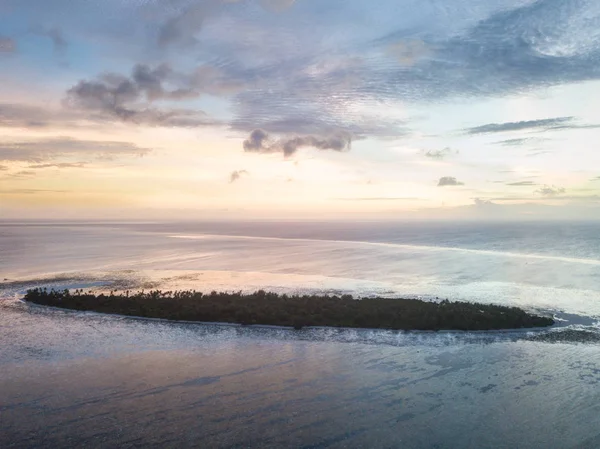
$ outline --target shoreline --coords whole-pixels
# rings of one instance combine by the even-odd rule
[[[66,313],[106,317],[114,317],[127,320],[143,321],[164,323],[197,325],[255,329],[278,330],[292,331],[297,332],[292,326],[278,325],[254,324],[244,324],[229,322],[199,321],[179,320],[164,318],[157,318],[111,313],[98,312],[89,310],[85,311],[81,310],[37,304],[19,297],[18,301],[31,307],[53,310]],[[450,329],[434,330],[420,330],[416,329],[410,330],[379,328],[342,327],[326,326],[305,326],[300,330],[328,330],[351,331],[378,331],[411,334],[437,335],[440,334],[493,334],[498,333],[502,334],[538,332],[539,333],[562,327],[556,321],[554,324],[544,327],[517,328],[478,330],[454,330]]]
[[[291,296],[265,292],[261,290],[252,294],[211,292],[208,296],[195,291],[162,292],[157,290],[146,293],[142,292],[111,295],[86,293],[77,289],[73,295],[68,290],[60,291],[35,288],[27,291],[22,300],[28,303],[65,310],[100,313],[135,318],[195,324],[211,324],[233,326],[274,327],[297,330],[315,328],[437,332],[444,331],[513,331],[527,329],[545,329],[557,323],[553,318],[531,314],[519,308],[476,303],[443,301],[436,303],[416,299],[362,298],[356,299],[349,295],[335,296],[299,295]]]

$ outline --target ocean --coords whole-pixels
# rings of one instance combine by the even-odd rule
[[[548,222],[499,223],[477,222],[304,222],[282,221],[224,222],[4,222],[0,222],[0,403],[1,447],[71,447],[85,443],[92,447],[383,447],[430,448],[490,447],[599,448],[600,439],[600,223]],[[274,328],[184,324],[52,310],[22,303],[19,298],[27,288],[40,285],[61,288],[195,289],[200,290],[303,292],[476,301],[519,306],[528,310],[555,315],[559,324],[551,330],[502,332],[399,332],[367,330],[308,329],[301,331]]]

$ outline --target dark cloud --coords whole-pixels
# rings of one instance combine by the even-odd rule
[[[456,177],[445,176],[440,178],[437,185],[438,187],[451,186],[459,186],[464,185],[464,183],[457,181]]]
[[[498,123],[492,123],[476,127],[464,129],[466,133],[471,134],[496,133],[500,132],[515,131],[538,128],[552,128],[572,121],[574,117],[558,117],[555,118],[514,122]],[[516,144],[521,143],[526,139],[511,139],[514,144],[515,141],[522,140]]]
[[[518,182],[506,183],[507,186],[534,186],[538,184],[531,181],[520,181]]]
[[[245,170],[235,170],[230,174],[230,178],[229,182],[232,183],[236,181],[241,178],[242,175],[247,175],[249,171]]]
[[[278,139],[272,139],[267,132],[261,129],[255,129],[243,143],[243,147],[245,152],[270,153],[277,153],[282,152],[286,158],[292,155],[299,149],[303,147],[311,147],[320,150],[329,150],[341,152],[350,149],[352,137],[348,134],[342,132],[335,135],[324,137],[319,137],[310,135],[304,136],[285,137]]]
[[[438,160],[441,160],[448,156],[453,154],[457,154],[459,152],[456,150],[452,150],[451,148],[447,147],[440,150],[429,150],[425,152],[425,157]]]
[[[551,186],[546,185],[535,191],[537,192],[534,193],[538,193],[546,197],[554,197],[562,194],[566,192],[566,189],[561,187]]]
[[[217,71],[207,67],[200,67],[190,74],[177,73],[168,64],[162,64],[153,68],[144,64],[136,64],[130,77],[112,73],[104,74],[94,81],[83,80],[68,90],[64,103],[67,107],[98,114],[102,117],[116,119],[132,123],[159,126],[189,127],[222,125],[219,121],[210,118],[203,111],[181,108],[157,108],[152,105],[156,100],[173,101],[181,101],[196,98],[205,93],[217,94],[231,91],[235,83],[229,80],[221,80]]]
[[[0,34],[0,54],[3,53],[11,53],[16,51],[16,42],[12,39],[8,37],[2,36]]]
[[[137,145],[127,142],[101,141],[79,140],[66,137],[58,137],[60,138],[43,139],[28,141],[17,141],[0,143],[0,161],[22,161],[39,164],[49,163],[61,157],[75,156],[79,158],[87,157],[93,159],[103,158],[107,159],[123,156],[142,156],[150,152],[150,149],[138,147]]]
[[[267,143],[269,139],[269,136],[267,132],[261,129],[254,129],[251,133],[247,139],[243,141],[243,145],[244,151],[251,152],[265,152],[264,150],[270,146]]]

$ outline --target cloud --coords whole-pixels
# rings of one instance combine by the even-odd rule
[[[546,197],[555,197],[562,194],[566,192],[566,189],[561,187],[551,186],[546,185],[535,191],[537,192],[534,193],[538,193]]]
[[[492,123],[480,126],[465,129],[467,134],[497,133],[499,132],[516,131],[539,128],[551,128],[555,126],[563,125],[573,120],[573,117],[559,117],[555,118],[514,122],[496,123]],[[513,139],[503,142],[521,143],[526,139]]]
[[[479,208],[487,208],[497,206],[499,206],[489,199],[474,198],[473,201],[474,201],[474,205]]]
[[[347,55],[328,54],[323,56],[318,49],[312,48],[317,54],[308,54],[292,58],[288,56],[262,53],[241,55],[242,62],[252,56],[251,67],[240,66],[240,62],[234,61],[226,68],[236,77],[246,79],[252,86],[234,97],[234,118],[231,124],[233,129],[248,132],[259,128],[271,133],[290,134],[325,135],[342,130],[353,135],[353,137],[399,138],[410,134],[405,122],[389,113],[389,104],[379,104],[378,99],[361,90],[361,76],[365,75],[364,61]],[[290,56],[306,50],[298,43],[299,47],[290,48]]]
[[[243,44],[229,36],[223,37],[208,26],[202,50],[224,60],[221,66],[226,72],[256,83],[255,87],[236,96],[233,128],[249,132],[257,127],[272,133],[288,124],[285,133],[321,135],[320,126],[344,129],[356,135],[376,137],[401,137],[403,124],[377,112],[379,107],[397,101],[405,103],[446,100],[452,97],[495,96],[517,93],[543,86],[600,78],[600,46],[593,42],[586,44],[584,33],[595,34],[595,28],[584,17],[597,17],[597,10],[586,1],[579,9],[568,7],[556,0],[540,0],[534,4],[518,5],[510,2],[478,8],[475,13],[456,7],[435,11],[442,23],[450,26],[435,26],[436,19],[416,21],[419,29],[410,29],[410,17],[432,14],[426,7],[409,13],[404,24],[392,29],[385,17],[395,15],[390,3],[378,4],[377,8],[338,7],[335,15],[318,15],[316,8],[297,8],[297,17],[291,14],[282,16],[279,23],[259,15],[250,24],[232,11],[227,17],[219,18],[219,25],[239,26],[246,39]],[[473,133],[495,132],[555,126],[565,126],[560,121],[539,123],[535,121],[474,128]],[[356,16],[375,17],[381,22],[380,31],[359,27],[352,39],[347,37],[347,23]],[[575,54],[562,53],[549,56],[549,46],[560,50],[563,41],[569,41],[579,52]],[[565,25],[571,18],[582,25],[575,38]],[[350,51],[360,52],[362,63],[347,56]],[[302,33],[306,23],[312,23],[311,33]],[[295,122],[303,127],[302,132],[291,128]],[[404,67],[390,63],[390,54]],[[338,36],[334,47],[328,36]]]
[[[126,122],[156,126],[190,127],[222,125],[219,121],[210,118],[203,111],[181,108],[157,108],[151,105],[158,100],[175,102],[197,98],[206,92],[214,95],[230,92],[239,86],[231,80],[221,79],[218,70],[203,66],[188,74],[178,73],[166,64],[161,64],[153,68],[144,64],[135,64],[130,77],[112,73],[103,74],[95,80],[82,80],[68,90],[63,104],[69,108],[97,113],[102,117],[116,119]]]
[[[4,171],[8,170],[8,167],[4,165],[0,165],[0,171]]]
[[[232,183],[236,181],[241,178],[242,175],[247,175],[249,171],[245,170],[234,170],[230,175],[230,181],[228,182]]]
[[[458,150],[453,150],[448,147],[446,147],[440,150],[429,150],[425,153],[425,157],[438,160],[441,160],[448,156],[452,154],[458,154]]]
[[[520,181],[518,182],[506,183],[507,186],[534,186],[538,184],[531,181]]]
[[[398,39],[398,35],[417,34],[428,37],[425,42],[435,48],[434,54],[412,70],[398,70],[382,64],[378,67],[376,77],[381,83],[371,83],[371,91],[383,96],[437,101],[453,97],[496,96],[518,93],[542,87],[590,80],[600,78],[600,52],[597,25],[599,11],[594,1],[537,0],[524,2],[494,2],[493,6],[475,8],[467,2],[449,2],[452,9],[437,10],[428,17],[434,24],[422,23],[413,31],[408,24],[401,25],[386,37],[377,41],[388,45]]]
[[[50,28],[42,26],[37,26],[32,29],[33,33],[46,37],[51,40],[54,50],[55,55],[61,60],[64,61],[68,47],[68,43],[61,29],[56,27],[52,27]]]
[[[526,153],[526,157],[534,157],[545,154],[550,154],[554,152],[550,150],[535,150],[537,151],[532,151],[527,154]]]
[[[337,134],[326,137],[319,137],[310,135],[302,136],[286,137],[274,140],[270,138],[269,134],[265,131],[261,129],[254,129],[247,139],[243,141],[243,147],[245,152],[268,153],[277,153],[282,152],[286,158],[296,153],[299,148],[306,147],[311,147],[320,150],[345,151],[350,149],[352,137],[349,134],[341,132]]]
[[[268,148],[267,143],[269,139],[269,134],[265,131],[260,129],[256,129],[251,132],[249,137],[243,142],[244,151],[251,152],[264,152],[264,149]]]
[[[295,4],[296,0],[260,0],[260,4],[266,9],[271,11],[280,12],[284,11],[290,8]]]
[[[402,201],[419,200],[423,200],[423,198],[415,197],[351,197],[349,198],[335,198],[336,200],[345,201]]]
[[[445,176],[440,178],[437,185],[438,187],[451,186],[459,186],[464,185],[464,183],[457,181],[456,177]]]
[[[122,39],[122,48],[112,48],[116,61],[124,61],[123,54],[147,51],[142,57],[154,61],[167,55],[170,62],[208,61],[229,83],[233,95],[231,128],[246,133],[258,128],[272,134],[328,136],[332,130],[343,130],[356,137],[397,138],[405,135],[405,124],[385,106],[447,100],[454,97],[484,97],[505,95],[557,84],[600,79],[600,48],[597,32],[598,7],[591,1],[581,1],[576,9],[570,1],[558,0],[480,2],[476,7],[467,2],[451,1],[444,9],[421,3],[399,16],[395,2],[378,2],[375,7],[359,2],[300,2],[294,7],[291,0],[275,0],[262,6],[280,9],[293,6],[289,14],[271,14],[257,9],[258,0],[232,4],[219,0],[172,0],[167,2],[85,2],[85,9],[94,13],[98,30],[88,31],[94,37]],[[131,122],[191,126],[213,124],[209,117],[188,114],[176,120],[173,111],[157,108],[158,98],[151,108],[144,93],[136,98],[117,102],[112,109],[89,108],[90,100],[82,101],[87,111]],[[41,23],[57,23],[50,19],[66,17],[71,5],[65,1],[54,1],[53,7],[36,16]],[[85,35],[89,22],[76,15],[60,26],[71,33]],[[190,89],[189,83],[172,76],[160,84],[165,92]],[[149,22],[135,21],[140,4],[161,14]],[[190,54],[176,53],[174,48],[197,43]],[[36,8],[27,2],[15,2],[28,13],[33,16]],[[150,48],[145,40],[149,33],[155,36]],[[41,21],[41,14],[53,16]],[[215,91],[226,87],[217,83]],[[196,85],[191,92],[202,91]],[[350,33],[348,23],[354,24]]]
[[[0,54],[3,53],[12,53],[16,51],[16,42],[12,39],[8,37],[2,36],[0,36]]]
[[[207,20],[218,15],[222,10],[223,4],[232,3],[241,3],[241,0],[201,0],[181,9],[173,16],[167,19],[159,28],[157,42],[160,47],[165,48],[171,46],[192,46],[198,43],[197,35],[202,31],[206,24]],[[277,12],[282,12],[294,6],[295,0],[260,0],[260,5],[267,10]]]
[[[548,197],[563,202],[567,201],[578,202],[584,202],[589,201],[596,202],[600,201],[600,195],[596,194],[590,195],[568,195],[552,196]],[[501,197],[491,198],[495,201],[527,201],[534,203],[540,200],[540,196],[510,196],[506,197]]]
[[[419,39],[408,39],[393,43],[388,48],[388,53],[398,61],[401,65],[408,66],[412,66],[417,63],[420,59],[424,58],[432,54],[432,49],[423,41]]]
[[[179,11],[175,16],[168,19],[160,28],[158,34],[158,42],[159,46],[164,47],[175,45],[190,45],[196,43],[195,35],[201,30],[207,18],[214,14],[219,4],[219,0],[204,0],[193,4]]]
[[[531,138],[515,138],[513,139],[508,139],[496,142],[494,143],[498,145],[509,146],[520,146],[525,144],[535,139]]]
[[[75,126],[75,122],[81,118],[76,112],[52,109],[46,109],[35,106],[5,103],[0,103],[0,127],[21,128],[42,128],[61,124],[65,124],[69,126]]]
[[[11,177],[19,178],[30,177],[36,176],[36,172],[31,170],[24,170],[8,175]]]
[[[28,194],[49,193],[65,193],[68,191],[64,190],[41,189],[9,189],[5,190],[1,190],[0,193],[3,194]]]
[[[27,167],[33,169],[56,168],[84,168],[86,164],[82,163],[46,163],[44,164],[36,164],[30,165]]]
[[[125,142],[80,140],[67,137],[54,138],[24,141],[0,142],[0,161],[21,161],[39,164],[47,163],[61,157],[74,156],[79,158],[110,159],[121,156],[142,156],[149,153],[151,149],[139,147],[133,143]]]

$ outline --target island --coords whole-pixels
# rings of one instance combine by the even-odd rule
[[[543,327],[554,324],[554,319],[529,313],[519,308],[477,303],[394,298],[355,298],[351,295],[332,296],[324,295],[292,295],[272,293],[261,290],[249,294],[212,291],[209,295],[195,291],[162,291],[158,290],[133,292],[127,291],[96,294],[79,289],[74,291],[35,288],[27,291],[24,300],[35,304],[79,311],[92,311],[102,313],[183,321],[232,323],[244,325],[266,325],[287,326],[299,329],[310,326],[387,329],[394,330],[492,330]]]

